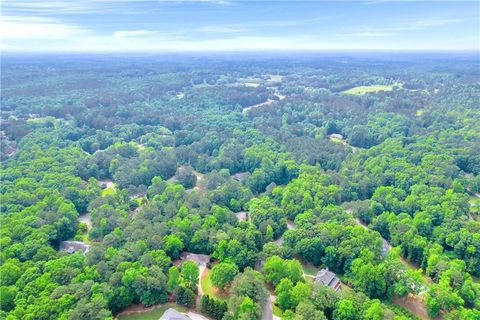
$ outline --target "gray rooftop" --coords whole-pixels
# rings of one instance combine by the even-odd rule
[[[172,308],[168,308],[159,320],[191,320],[191,318],[184,314],[183,314]]]
[[[336,274],[332,272],[327,269],[321,269],[317,274],[315,278],[315,282],[320,283],[335,289],[336,286],[340,283],[340,279],[336,276]]]
[[[209,255],[201,254],[197,254],[184,251],[180,255],[180,259],[183,260],[192,260],[198,265],[203,265],[203,266],[207,265],[210,261],[210,257]]]
[[[82,254],[86,254],[89,250],[91,246],[83,242],[77,241],[62,241],[60,245],[60,250],[65,251],[69,253],[74,253],[80,251],[84,253]]]

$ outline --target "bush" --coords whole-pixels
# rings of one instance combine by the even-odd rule
[[[211,298],[207,295],[203,295],[201,299],[201,312],[205,314],[206,314],[214,319],[218,320],[222,319],[224,315],[227,311],[228,309],[227,304],[225,301],[221,301],[213,298]]]

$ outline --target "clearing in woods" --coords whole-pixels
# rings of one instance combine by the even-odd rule
[[[228,294],[227,290],[223,291],[213,286],[211,282],[210,276],[210,269],[206,268],[200,276],[201,278],[201,287],[203,291],[204,294],[208,295],[217,299],[220,300],[226,301],[228,298]]]
[[[368,93],[375,93],[381,91],[391,91],[395,88],[401,88],[403,84],[399,83],[395,83],[391,85],[380,85],[360,86],[351,88],[347,90],[343,91],[343,93],[347,94],[358,95],[362,95]]]
[[[158,305],[147,308],[140,305],[135,305],[128,308],[119,314],[115,319],[122,320],[157,320],[164,314],[167,309],[172,308],[180,312],[185,312],[189,311],[184,307],[173,303],[168,303],[166,304]]]

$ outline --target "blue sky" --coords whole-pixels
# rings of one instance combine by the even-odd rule
[[[383,0],[347,1],[288,1],[168,0],[145,1],[135,0],[3,0],[1,22],[2,50],[26,52],[36,51],[45,52],[58,51],[93,52],[104,51],[125,52],[129,51],[148,52],[183,51],[240,51],[311,50],[320,51],[377,50],[414,51],[433,50],[464,51],[479,50],[480,10],[480,1],[395,1]]]

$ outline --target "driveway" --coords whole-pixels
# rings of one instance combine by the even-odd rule
[[[272,305],[274,304],[276,296],[270,295],[269,298],[263,307],[263,320],[281,320],[280,318],[274,315],[273,316]]]

